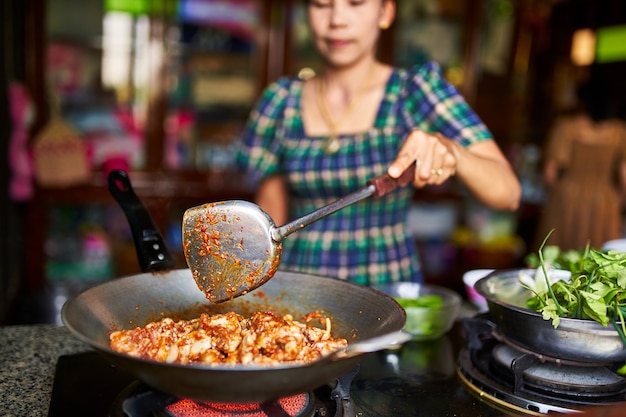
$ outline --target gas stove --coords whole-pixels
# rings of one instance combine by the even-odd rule
[[[463,387],[457,373],[457,358],[465,342],[459,322],[449,334],[437,340],[424,342],[412,341],[397,349],[367,355],[353,372],[312,391],[264,404],[199,404],[155,391],[108,361],[97,352],[88,352],[60,357],[57,365],[48,417],[69,417],[76,416],[111,417],[200,415],[209,416],[300,417],[340,417],[426,416],[489,417],[502,416],[501,411],[479,400]]]
[[[467,337],[466,345],[459,354],[458,375],[465,388],[488,403],[508,414],[518,414],[539,416],[551,413],[578,413],[591,407],[626,404],[626,378],[617,373],[617,368],[623,364],[580,362],[564,360],[547,356],[516,345],[502,335],[486,315],[465,319],[463,323]]]
[[[450,333],[435,341],[411,341],[399,348],[366,355],[353,371],[312,391],[261,404],[241,404],[197,403],[153,390],[94,351],[62,356],[57,364],[48,417],[119,417],[235,416],[242,417],[352,417],[425,416],[492,417],[507,415],[542,416],[557,413],[577,413],[588,408],[601,409],[605,406],[626,405],[626,379],[615,372],[615,364],[580,364],[548,358],[511,345],[500,337],[485,315],[458,321]]]

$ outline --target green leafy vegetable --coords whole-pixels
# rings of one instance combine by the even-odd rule
[[[528,307],[541,313],[546,317],[553,320],[553,326],[558,326],[559,317],[563,317],[594,320],[605,326],[612,322],[621,322],[623,314],[626,309],[626,253],[614,251],[603,252],[588,248],[578,261],[569,264],[569,270],[572,274],[571,282],[559,281],[552,284],[547,292],[534,294],[527,302]]]
[[[424,308],[439,309],[443,307],[443,301],[441,296],[432,294],[430,295],[426,295],[415,298],[396,298],[396,300],[403,308],[416,307]]]
[[[543,250],[540,249],[544,262],[550,264],[553,268],[571,271],[579,271],[581,267],[581,264],[585,256],[585,251],[572,250],[562,251],[558,246],[552,245],[548,245],[543,248]],[[535,268],[541,267],[541,262],[537,253],[531,253],[526,256],[525,261],[528,266]]]

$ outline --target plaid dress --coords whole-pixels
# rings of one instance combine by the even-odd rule
[[[237,158],[240,167],[249,173],[251,181],[256,184],[266,177],[280,173],[286,176],[290,192],[290,218],[298,218],[365,186],[368,179],[384,174],[396,156],[404,139],[411,130],[417,128],[431,132],[440,132],[466,146],[477,141],[491,139],[491,134],[454,87],[445,81],[437,64],[428,63],[411,69],[394,69],[387,82],[373,128],[361,133],[341,135],[339,152],[326,154],[323,148],[324,136],[306,136],[301,115],[301,101],[303,81],[293,78],[283,78],[268,86],[251,114],[243,136],[243,143]],[[345,279],[365,285],[375,285],[398,281],[423,281],[415,243],[407,231],[407,216],[413,193],[412,186],[406,186],[378,199],[371,197],[345,208],[290,235],[283,240],[283,256],[279,268]]]

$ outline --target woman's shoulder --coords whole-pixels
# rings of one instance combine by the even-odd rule
[[[392,87],[396,92],[401,100],[417,101],[419,102],[423,100],[436,101],[446,98],[456,97],[460,95],[456,87],[446,79],[439,64],[431,61],[404,68],[395,68]]]
[[[280,94],[281,96],[285,96],[288,94],[293,93],[294,89],[302,88],[303,80],[297,77],[293,76],[281,76],[281,77],[267,85],[264,90],[264,94]]]
[[[270,83],[264,88],[256,107],[262,113],[268,110],[275,111],[289,105],[289,101],[299,95],[302,87],[302,80],[296,77],[283,76]]]
[[[437,62],[431,61],[426,61],[426,62],[414,65],[410,67],[397,67],[394,69],[398,79],[406,83],[418,83],[416,84],[428,83],[441,80],[443,77],[441,67]]]

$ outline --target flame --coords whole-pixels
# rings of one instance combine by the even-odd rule
[[[267,403],[250,403],[246,404],[230,403],[222,403],[198,402],[188,399],[183,399],[166,407],[167,411],[176,417],[227,417],[231,416],[246,417],[272,417],[266,410],[271,407],[275,408],[280,407],[288,416],[293,417],[297,416],[306,408],[308,400],[308,395],[303,393],[283,398]]]

